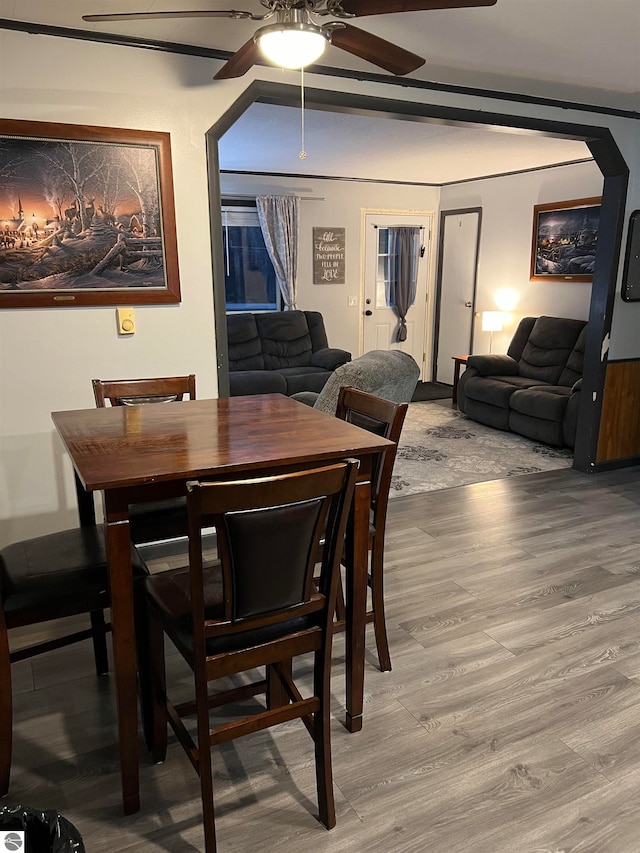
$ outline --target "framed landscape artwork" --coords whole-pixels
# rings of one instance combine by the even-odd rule
[[[0,308],[178,303],[180,296],[170,143],[168,133],[0,119]]]
[[[601,198],[596,197],[570,201],[537,205],[534,208],[530,281],[569,281],[588,282],[592,281],[598,235]]]

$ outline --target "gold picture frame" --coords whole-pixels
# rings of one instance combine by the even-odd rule
[[[565,281],[592,282],[598,233],[601,197],[593,197],[568,201],[534,205],[530,281]]]
[[[0,308],[155,304],[180,302],[180,294],[170,141],[169,133],[41,122],[0,120]]]

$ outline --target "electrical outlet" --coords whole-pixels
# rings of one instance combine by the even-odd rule
[[[357,307],[358,302],[356,297],[348,297],[348,307]]]

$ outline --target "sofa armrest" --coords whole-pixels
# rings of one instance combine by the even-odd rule
[[[319,392],[303,391],[291,395],[290,399],[292,399],[305,404],[305,405],[313,407],[319,395]]]
[[[351,353],[337,348],[324,348],[312,353],[310,362],[310,366],[322,368],[328,370],[334,370],[341,365],[351,361]]]
[[[571,394],[581,391],[583,379],[581,378],[575,382],[571,388]]]
[[[484,354],[470,356],[467,360],[467,368],[472,367],[476,369],[478,374],[482,376],[505,375],[510,375],[517,376],[519,372],[518,362],[509,356],[504,354]]]

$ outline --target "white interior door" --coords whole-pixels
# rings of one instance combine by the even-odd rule
[[[436,313],[436,330],[434,352],[434,380],[452,385],[454,368],[453,357],[472,353],[476,285],[481,216],[481,208],[466,210],[442,212],[439,248],[439,268]]]
[[[421,368],[420,379],[425,376],[430,366],[426,364],[427,344],[426,340],[427,288],[428,267],[430,254],[429,247],[432,219],[432,213],[413,213],[409,214],[386,212],[382,213],[366,213],[364,225],[364,249],[365,253],[364,274],[364,304],[362,308],[363,334],[363,351],[400,349],[411,354]],[[388,254],[388,229],[394,226],[421,226],[421,250],[418,262],[416,296],[414,303],[409,309],[406,316],[407,338],[402,343],[395,340],[400,318],[387,303],[385,281],[386,261]]]

